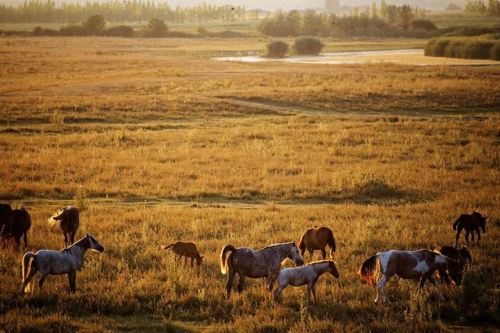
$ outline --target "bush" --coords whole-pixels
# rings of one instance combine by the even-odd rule
[[[412,30],[421,30],[430,31],[437,30],[437,27],[432,21],[423,19],[416,19],[418,20],[414,20],[411,22],[411,26]]]
[[[424,50],[424,53],[426,56],[443,57],[445,56],[446,49],[450,41],[449,39],[438,38],[434,38],[429,41],[426,46]]]
[[[94,36],[103,35],[104,30],[105,26],[105,20],[103,16],[101,15],[93,15],[89,17],[88,16],[87,22],[83,23],[83,27],[87,34],[88,35]]]
[[[499,301],[494,292],[495,286],[495,275],[493,269],[489,268],[484,268],[482,269],[468,272],[465,276],[459,299],[459,307],[461,308],[461,312],[470,320],[491,320],[498,316],[499,307]]]
[[[67,26],[61,27],[59,30],[60,35],[65,36],[85,36],[86,34],[86,32],[82,25],[69,25]]]
[[[465,47],[464,42],[463,40],[453,39],[455,40],[450,40],[445,50],[445,54],[444,55],[445,57],[460,58],[465,58]]]
[[[267,52],[266,56],[268,57],[277,58],[281,58],[285,57],[285,56],[288,51],[289,47],[287,43],[285,41],[277,40],[278,41],[273,41],[267,44]]]
[[[166,24],[162,20],[154,18],[150,20],[146,26],[144,27],[143,34],[146,37],[165,37],[168,31],[168,28]]]
[[[134,35],[134,31],[131,27],[124,25],[119,25],[117,26],[111,27],[106,30],[104,34],[107,36],[118,37],[131,37]]]
[[[321,51],[324,46],[321,41],[317,38],[311,37],[301,37],[296,39],[294,45],[294,49],[297,54],[304,55],[318,55]]]
[[[32,34],[34,36],[55,36],[59,35],[59,32],[57,30],[49,29],[45,29],[39,26],[38,26],[34,28]]]
[[[464,44],[464,49],[465,53],[463,58],[474,59],[490,59],[490,51],[494,44],[494,41],[481,41],[477,40],[475,41],[470,41]]]
[[[500,42],[497,41],[492,47],[490,50],[490,59],[493,60],[499,60],[500,62]]]

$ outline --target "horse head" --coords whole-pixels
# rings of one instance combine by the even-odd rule
[[[462,246],[459,251],[460,256],[464,267],[466,263],[468,263],[470,267],[472,264],[472,256],[470,252],[466,246]]]
[[[339,273],[334,262],[335,261],[329,261],[329,271],[334,277],[338,279],[339,277]]]
[[[92,235],[88,234],[87,233],[86,238],[88,241],[89,246],[88,248],[94,251],[99,252],[103,252],[104,250],[104,248]]]
[[[296,266],[300,266],[304,265],[304,261],[302,256],[300,253],[296,243],[295,242],[291,242],[293,243],[290,243],[291,247],[287,257],[288,258],[293,261]]]
[[[463,269],[458,261],[454,260],[447,256],[441,254],[437,254],[435,262],[436,269],[438,270],[439,275],[443,277],[448,284],[460,285],[463,275]]]

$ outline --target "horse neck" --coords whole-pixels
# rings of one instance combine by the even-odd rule
[[[281,258],[284,259],[289,255],[291,250],[288,246],[284,246],[281,244],[277,246],[277,249]]]
[[[327,272],[330,266],[331,265],[327,262],[321,262],[319,263],[313,264],[314,269],[315,271],[318,275],[322,275],[323,273]]]
[[[69,252],[75,256],[80,259],[82,259],[88,249],[82,243],[81,245],[82,241],[80,241],[76,243],[67,248],[68,252]]]

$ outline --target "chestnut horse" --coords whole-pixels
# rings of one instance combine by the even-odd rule
[[[322,227],[318,228],[311,228],[306,231],[302,237],[299,246],[303,257],[306,250],[307,249],[312,259],[313,254],[315,250],[321,250],[323,261],[326,257],[326,246],[329,245],[330,249],[330,258],[333,258],[333,253],[336,249],[335,241],[332,230],[327,227]]]
[[[278,287],[273,293],[273,298],[276,302],[282,292],[288,285],[297,286],[301,286],[307,284],[307,288],[308,300],[310,301],[312,294],[313,298],[313,302],[316,303],[316,282],[321,275],[328,272],[329,273],[336,278],[339,278],[339,274],[334,262],[330,260],[326,261],[317,261],[300,267],[286,268],[281,270],[277,277]]]
[[[256,278],[267,278],[269,292],[272,291],[272,287],[281,267],[281,262],[287,258],[293,261],[295,265],[300,266],[304,264],[303,259],[295,242],[274,244],[259,250],[255,250],[243,247],[237,248],[231,245],[226,245],[222,250],[220,256],[220,266],[222,275],[228,273],[228,279],[226,287],[228,299],[230,295],[235,274],[239,274],[239,280],[237,288],[238,292],[242,291],[245,277]]]
[[[58,224],[62,231],[64,236],[64,242],[66,247],[74,243],[75,236],[77,231],[79,227],[79,212],[77,208],[72,206],[68,206],[59,210],[50,217],[47,221],[52,225]]]
[[[451,259],[437,252],[424,249],[425,250],[409,251],[392,250],[384,252],[381,252],[369,258],[363,263],[358,272],[361,279],[372,285],[376,284],[377,292],[375,303],[378,303],[381,295],[382,303],[386,302],[383,290],[389,280],[392,276],[396,275],[403,279],[419,280],[420,283],[417,295],[419,294],[426,281],[429,280],[436,285],[438,284],[434,277],[436,270],[447,281],[451,280],[448,270],[448,263]]]
[[[200,266],[202,263],[203,256],[201,256],[198,250],[196,245],[192,242],[183,242],[179,241],[169,245],[162,245],[161,248],[166,251],[171,247],[175,255],[174,259],[175,261],[180,260],[183,255],[185,259],[184,262],[185,266],[187,263],[187,259],[190,258],[191,260],[191,267],[193,267],[193,260],[196,260],[198,266]]]

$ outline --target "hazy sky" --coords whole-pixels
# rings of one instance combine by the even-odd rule
[[[319,8],[323,7],[325,0],[154,0],[158,2],[166,2],[172,5],[190,6],[203,3],[242,5],[249,9],[258,8],[270,10],[281,9],[289,10],[292,9]],[[455,3],[463,5],[464,0],[385,0],[390,4],[402,4],[406,3],[415,6],[430,8],[444,8],[451,3]],[[371,4],[374,0],[340,0],[340,4],[354,6]],[[21,3],[25,0],[0,0],[0,4],[9,3]],[[57,3],[68,2],[87,2],[87,0],[53,0]],[[88,0],[89,2],[98,1],[106,1],[104,0]],[[376,0],[376,2],[380,2],[380,0]]]

